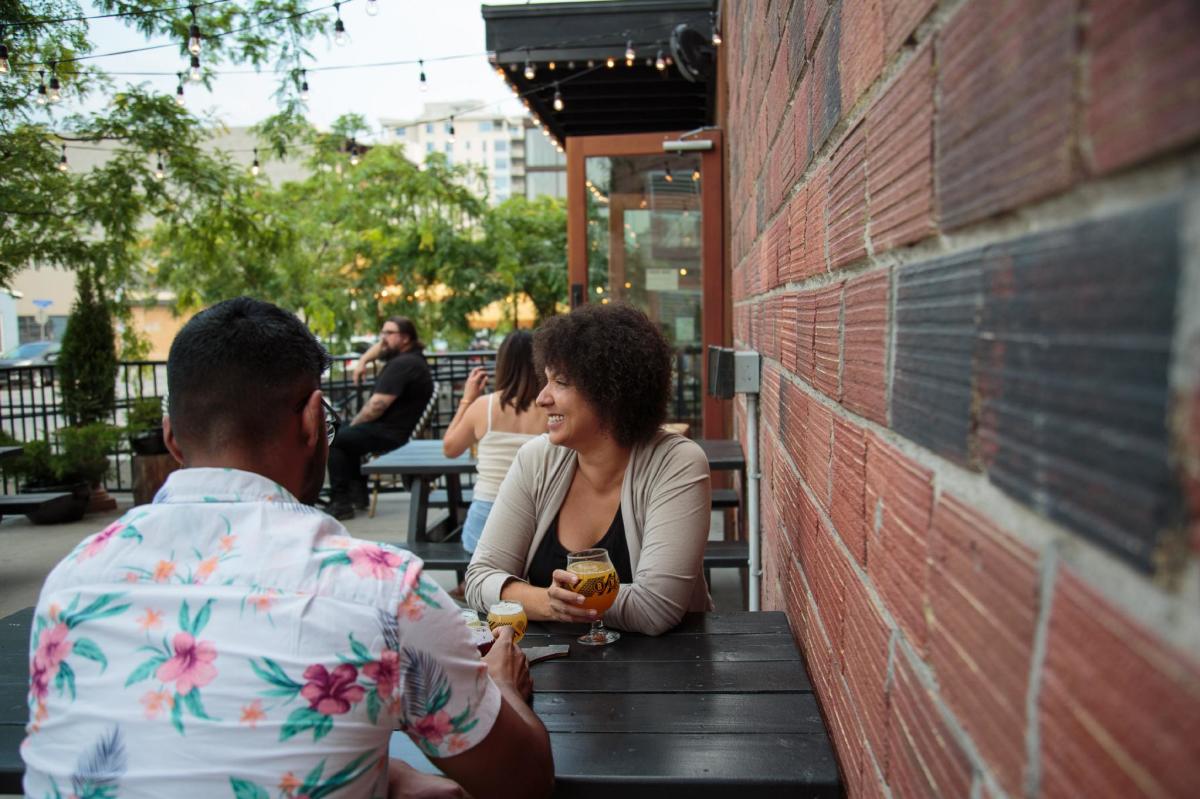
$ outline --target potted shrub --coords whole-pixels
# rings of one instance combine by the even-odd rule
[[[20,479],[20,493],[67,492],[73,494],[73,501],[67,506],[56,506],[50,511],[38,511],[28,514],[31,521],[38,524],[61,523],[79,520],[86,513],[91,495],[91,483],[77,476],[70,474],[63,456],[53,453],[50,442],[39,440],[22,444],[22,454],[5,465],[5,471]]]
[[[163,437],[161,397],[143,397],[134,401],[127,414],[127,433],[134,454],[146,456],[168,454]]]

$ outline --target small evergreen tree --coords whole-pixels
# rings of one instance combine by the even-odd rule
[[[115,384],[118,367],[111,313],[103,294],[103,288],[90,269],[83,266],[78,272],[77,296],[68,320],[57,364],[62,393],[64,413],[71,424],[76,425],[106,420],[115,405]]]

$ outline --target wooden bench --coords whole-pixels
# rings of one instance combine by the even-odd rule
[[[41,523],[38,519],[51,519],[63,513],[72,503],[74,495],[70,492],[40,492],[10,495],[0,495],[0,518],[6,515],[14,515],[23,514],[27,516],[35,523]]]
[[[459,541],[447,542],[418,542],[399,546],[412,552],[423,561],[427,569],[454,571],[461,582],[472,555],[463,549]],[[716,568],[745,568],[748,560],[748,543],[743,541],[708,541],[703,564],[707,580],[711,569]]]

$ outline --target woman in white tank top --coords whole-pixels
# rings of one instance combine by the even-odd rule
[[[474,488],[474,496],[463,528],[462,543],[467,552],[473,552],[499,489],[519,448],[530,439],[546,431],[546,415],[534,402],[543,385],[533,365],[532,336],[528,331],[514,331],[505,338],[498,352],[496,366],[496,392],[484,394],[488,376],[482,366],[473,370],[465,383],[463,397],[443,439],[443,447],[446,457],[455,457],[474,445],[478,445],[477,465],[478,475]]]

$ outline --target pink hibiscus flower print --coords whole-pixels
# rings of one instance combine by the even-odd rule
[[[106,546],[110,539],[119,533],[125,527],[119,522],[113,522],[93,538],[80,553],[77,558],[78,561],[86,560],[93,557],[101,551]]]
[[[365,693],[364,689],[356,684],[358,669],[351,664],[343,663],[334,668],[331,673],[321,664],[310,665],[302,675],[308,681],[301,690],[301,695],[309,701],[311,709],[328,716],[344,714],[349,711],[352,705],[362,700]]]
[[[372,577],[379,580],[388,580],[394,578],[396,567],[400,565],[402,561],[401,557],[378,546],[369,544],[355,548],[348,553],[352,569],[359,576],[365,578]]]
[[[369,662],[363,666],[363,674],[376,683],[378,696],[384,699],[390,697],[394,691],[398,682],[399,672],[399,654],[391,650],[384,650],[379,661]]]
[[[50,681],[54,675],[45,667],[38,665],[36,659],[31,662],[30,670],[31,678],[30,691],[37,700],[44,700],[48,694]]]
[[[51,677],[57,671],[59,664],[72,652],[73,644],[66,640],[68,633],[68,628],[66,624],[61,623],[45,629],[41,632],[35,652],[34,661],[36,665],[49,672]]]
[[[445,737],[453,731],[453,725],[448,714],[444,711],[438,711],[423,717],[410,724],[408,731],[412,734],[423,739],[433,746],[440,745]]]
[[[175,682],[177,693],[186,696],[195,688],[203,687],[211,682],[217,675],[217,670],[211,663],[218,656],[215,646],[209,641],[196,641],[190,633],[180,632],[172,639],[175,655],[160,665],[155,673],[157,678],[164,683]]]

